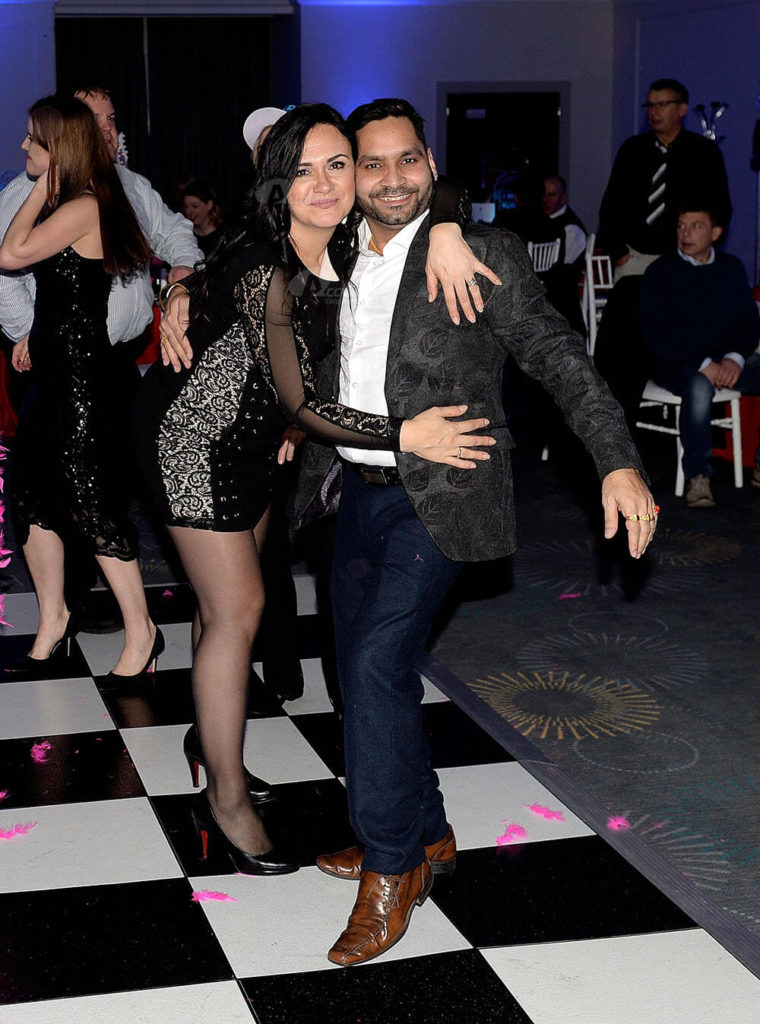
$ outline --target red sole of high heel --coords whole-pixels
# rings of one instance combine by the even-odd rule
[[[199,788],[200,782],[199,777],[200,763],[195,760],[190,760],[188,763],[191,771],[192,783],[194,788]]]
[[[209,834],[207,830],[203,829],[199,829],[199,833],[201,841],[202,849],[202,858],[204,861],[208,859],[208,848]]]

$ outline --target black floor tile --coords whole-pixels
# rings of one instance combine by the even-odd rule
[[[293,851],[302,865],[313,865],[318,854],[343,849],[357,842],[349,824],[345,790],[337,779],[327,779],[273,786],[277,800],[257,807],[273,843]],[[186,875],[196,876],[228,873],[235,870],[225,852],[210,848],[208,860],[202,860],[200,843],[191,816],[193,794],[155,796],[151,798],[152,805]]]
[[[228,980],[233,973],[199,904],[193,902],[191,887],[186,879],[167,880],[7,894],[0,897],[0,1004]]]
[[[71,653],[68,658],[62,652],[53,655],[49,663],[35,670],[35,679],[43,680],[48,679],[73,678],[89,677],[91,673],[87,663],[75,639],[72,639]],[[24,658],[32,648],[34,638],[33,634],[4,635],[0,644],[0,683],[19,681],[3,670]]]
[[[479,953],[474,950],[420,957],[385,964],[377,963],[363,967],[301,974],[296,978],[288,975],[244,980],[242,985],[260,1024],[400,1024],[524,1024],[532,1024],[531,1019],[521,1008]]]
[[[438,877],[431,898],[473,945],[484,947],[590,939],[696,927],[693,921],[597,836],[563,840],[528,843],[499,848],[458,851],[456,874],[450,878]]]
[[[20,807],[140,797],[145,795],[144,787],[127,751],[121,734],[115,730],[95,733],[80,733],[0,741],[0,789],[8,792],[2,803],[2,808]],[[37,763],[31,756],[32,746],[44,740],[50,744],[44,763]]]
[[[195,595],[188,584],[173,584],[166,586],[153,586],[145,588],[146,597],[152,620],[158,625],[192,621],[196,605]]]
[[[345,776],[345,767],[342,722],[334,712],[326,712],[315,714],[290,715],[291,719],[307,741],[311,745],[333,774],[341,777]]]
[[[153,673],[148,673],[146,679],[137,683],[116,683],[105,676],[95,678],[96,685],[117,727],[126,728],[173,725],[191,722],[194,718],[193,702],[189,668],[162,670],[159,659],[157,670]]]
[[[434,769],[491,763],[510,762],[515,759],[460,709],[452,701],[427,703],[423,705],[423,723],[431,749],[431,760]]]

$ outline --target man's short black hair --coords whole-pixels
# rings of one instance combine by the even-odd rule
[[[679,218],[687,213],[705,213],[713,227],[717,227],[724,228],[726,218],[712,201],[704,199],[700,197],[685,197],[678,203],[677,212]]]
[[[689,92],[685,85],[677,80],[672,78],[661,78],[651,82],[648,92],[668,90],[674,92],[681,103],[689,103]]]
[[[407,100],[396,98],[384,98],[374,100],[358,107],[349,115],[346,121],[352,140],[356,157],[356,136],[359,130],[371,122],[391,117],[406,118],[411,122],[416,136],[426,152],[428,147],[424,132],[424,119]]]

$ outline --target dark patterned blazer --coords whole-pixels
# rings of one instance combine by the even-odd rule
[[[601,477],[614,470],[628,467],[641,471],[641,461],[625,425],[621,409],[592,364],[583,341],[549,305],[522,243],[512,233],[482,225],[469,225],[463,235],[479,259],[495,271],[503,281],[499,287],[483,281],[484,311],[473,325],[464,319],[459,327],[452,324],[440,293],[434,304],[428,303],[425,270],[430,226],[426,218],[411,245],[393,312],[386,371],[385,392],[390,414],[408,418],[432,406],[468,404],[464,418],[487,417],[491,423],[486,432],[496,439],[488,461],[478,463],[475,470],[462,470],[403,453],[395,455],[406,492],[418,516],[441,551],[454,561],[479,561],[500,557],[514,550],[514,503],[510,453],[514,445],[506,424],[502,398],[503,367],[509,354],[528,375],[539,380],[561,409],[569,426],[586,445]],[[333,448],[310,441],[305,448],[295,510],[295,525],[308,521],[337,459]],[[337,348],[320,366],[318,387],[324,398],[335,398],[338,389],[339,355]]]

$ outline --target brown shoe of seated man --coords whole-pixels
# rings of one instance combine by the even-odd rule
[[[361,875],[363,851],[360,847],[356,846],[335,853],[320,855],[315,864],[324,872],[336,878],[358,881]],[[454,871],[456,864],[456,840],[450,825],[445,835],[438,842],[425,846],[425,853],[430,863],[433,874],[446,874]]]
[[[426,859],[422,864],[405,873],[397,875],[384,875],[369,871],[362,871],[357,898],[345,929],[328,954],[328,959],[339,966],[347,966],[368,961],[380,955],[396,943],[405,934],[414,907],[422,904],[429,894],[433,880],[430,862]]]

